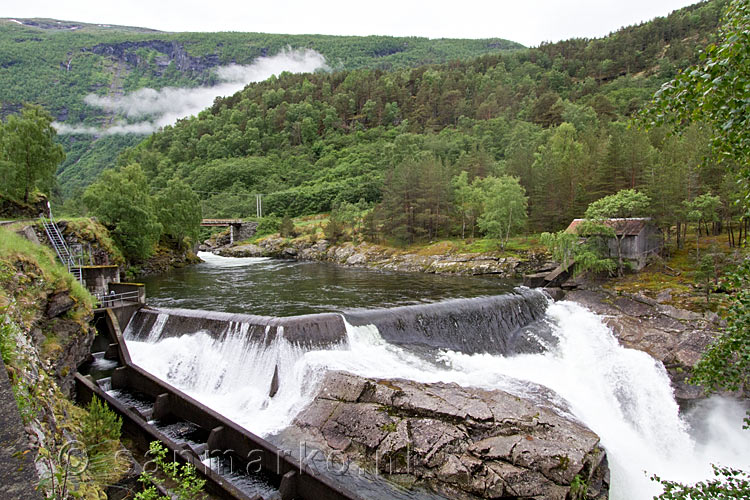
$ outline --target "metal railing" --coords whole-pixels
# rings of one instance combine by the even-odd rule
[[[202,219],[201,224],[203,226],[221,226],[240,225],[243,223],[242,219]]]
[[[97,307],[100,308],[116,307],[126,305],[126,303],[138,302],[140,294],[138,290],[120,293],[100,294],[95,294],[95,298],[97,302]]]
[[[51,208],[48,202],[49,218],[45,217],[44,214],[40,214],[40,220],[44,228],[49,241],[61,262],[65,265],[67,269],[79,282],[83,283],[81,264],[76,262],[71,253],[52,215]]]

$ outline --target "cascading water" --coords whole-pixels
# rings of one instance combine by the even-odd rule
[[[319,350],[306,350],[294,345],[277,333],[269,342],[249,340],[242,324],[233,323],[219,339],[206,333],[152,339],[150,333],[146,341],[127,340],[134,362],[257,434],[270,435],[289,425],[296,414],[315,396],[317,383],[326,370],[346,370],[366,377],[411,379],[422,382],[455,382],[461,385],[501,389],[536,400],[540,384],[554,390],[569,413],[599,434],[606,449],[612,473],[611,499],[648,499],[660,489],[648,476],[654,473],[666,478],[692,482],[710,476],[710,462],[739,467],[750,466],[750,434],[741,430],[742,411],[734,403],[712,399],[701,404],[701,422],[721,422],[692,430],[679,414],[664,367],[643,352],[622,348],[598,316],[571,302],[559,302],[548,306],[543,325],[554,338],[547,352],[506,357],[493,354],[470,354],[442,349],[394,345],[384,340],[375,325],[347,326],[347,342]],[[272,399],[268,393],[275,367],[279,367],[279,391]]]

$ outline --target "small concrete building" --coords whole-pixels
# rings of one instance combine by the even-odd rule
[[[622,238],[621,244],[622,258],[632,263],[635,270],[641,270],[646,264],[649,255],[657,254],[662,250],[663,239],[661,230],[655,226],[650,218],[614,218],[602,220],[602,223],[613,229],[618,239]],[[608,242],[609,256],[616,259],[618,255],[618,242],[613,238]],[[574,219],[565,231],[577,233],[577,227],[586,219]]]

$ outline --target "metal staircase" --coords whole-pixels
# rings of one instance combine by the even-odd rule
[[[75,261],[57,225],[52,216],[50,208],[49,219],[43,215],[40,215],[40,220],[45,230],[46,234],[60,261],[66,266],[68,270],[79,282],[83,283],[81,265]]]

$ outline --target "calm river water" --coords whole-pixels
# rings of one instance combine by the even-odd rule
[[[145,277],[140,280],[146,284],[147,301],[150,306],[197,309],[249,314],[282,316],[366,308],[388,307],[437,301],[450,298],[464,298],[501,294],[511,290],[516,283],[491,277],[468,277],[446,276],[418,273],[395,273],[359,268],[347,268],[325,263],[288,261],[263,258],[226,258],[207,253],[200,253],[203,263],[172,271],[167,274]]]

